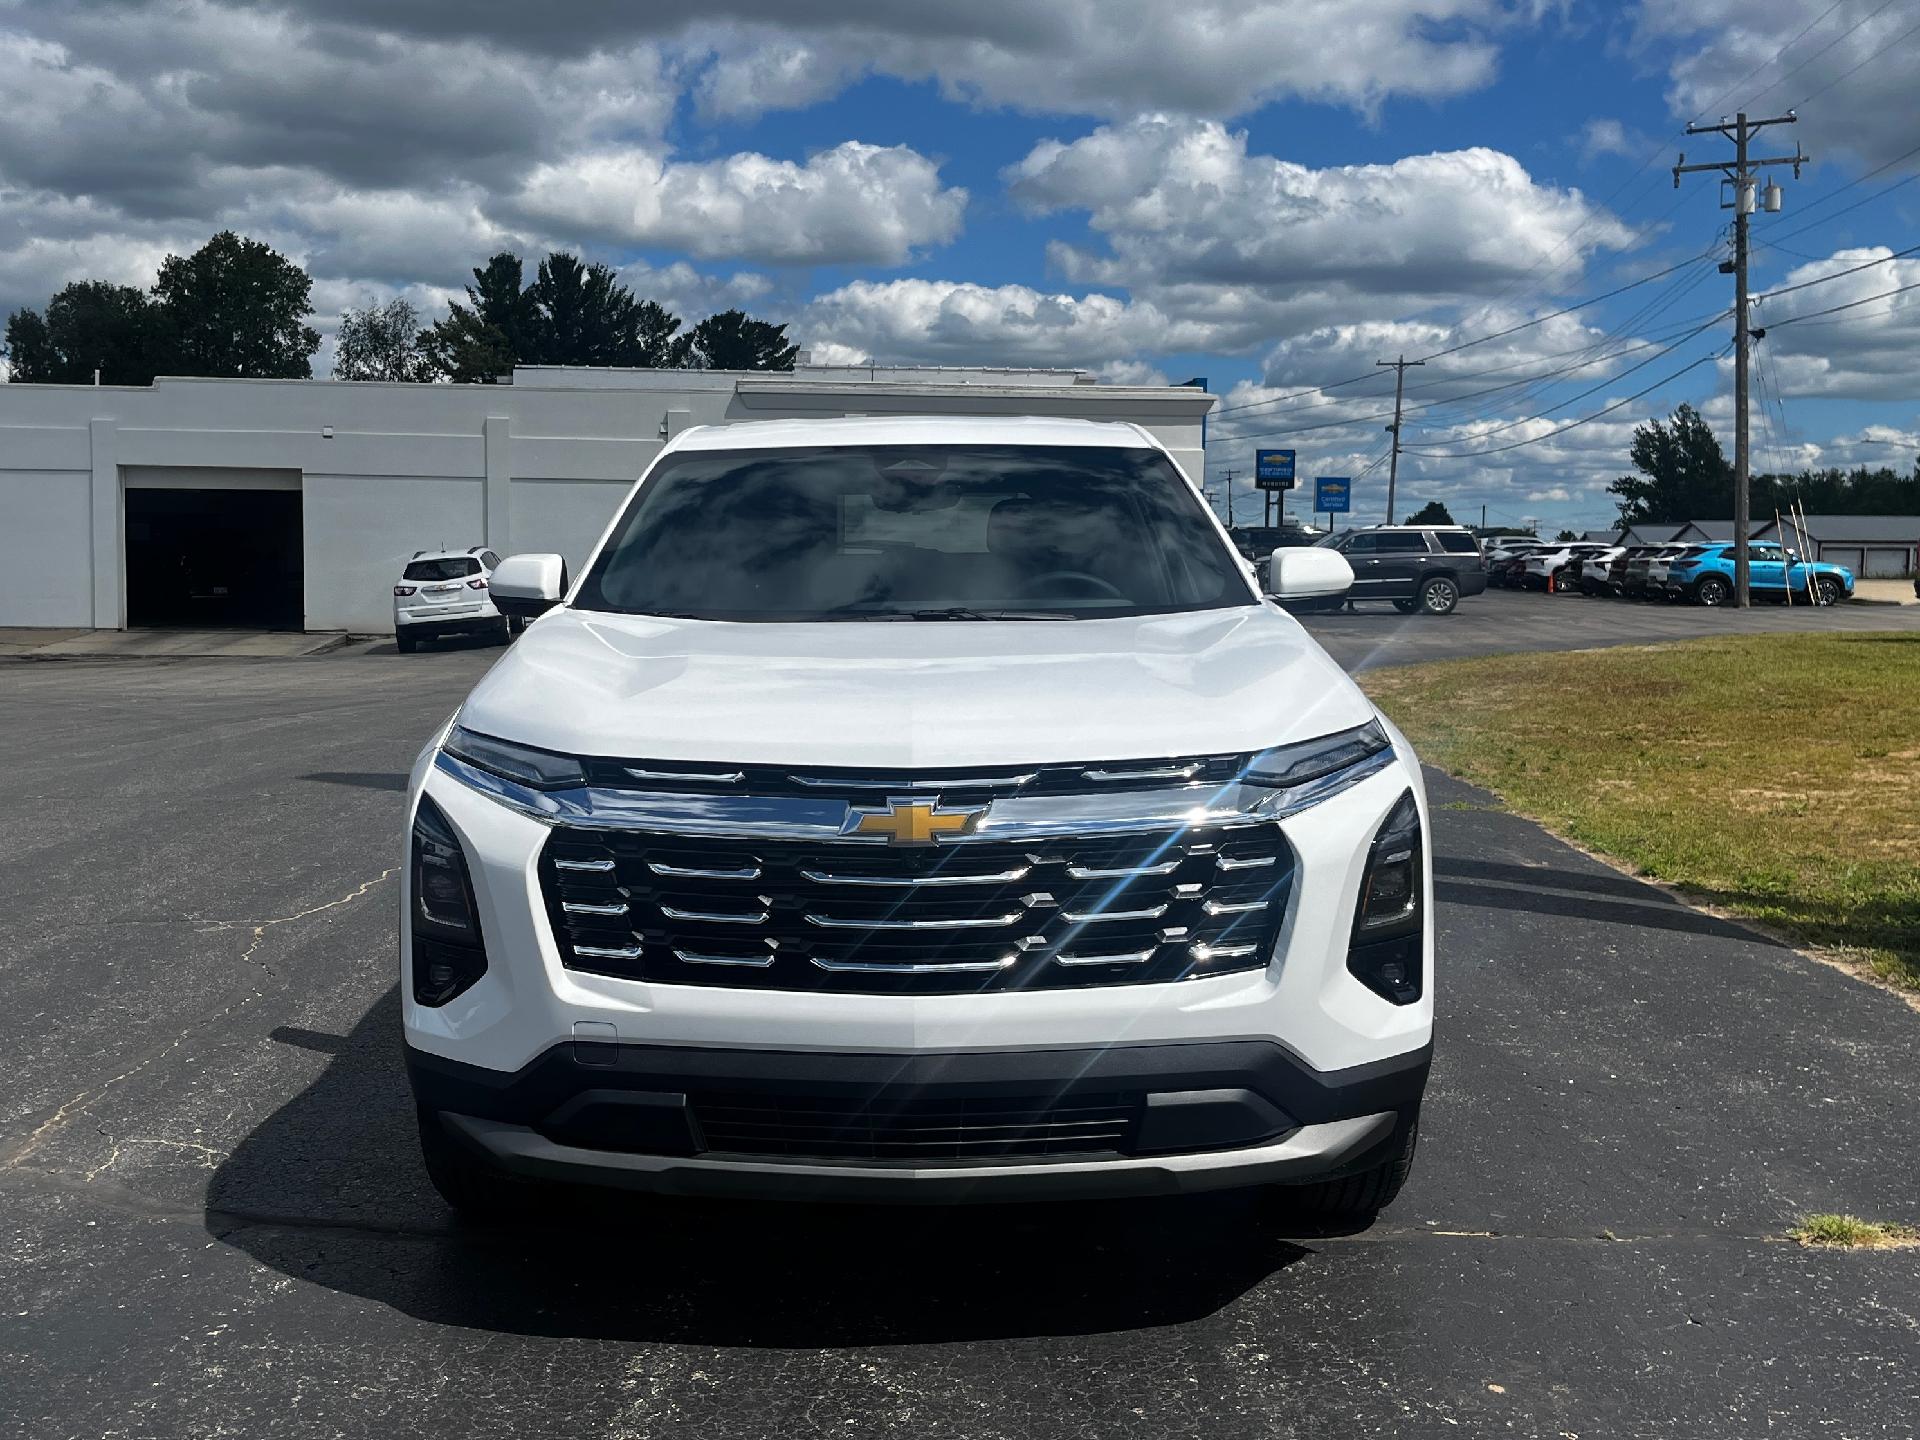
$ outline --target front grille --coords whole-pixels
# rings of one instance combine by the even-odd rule
[[[875,993],[945,993],[1163,982],[1264,966],[1283,917],[1295,868],[1291,849],[1275,823],[1097,839],[975,841],[949,846],[722,840],[560,827],[552,832],[539,863],[550,919],[568,968],[652,982],[767,989]]]
[[[1075,1095],[1067,1099],[1017,1098],[853,1102],[818,1096],[695,1094],[689,1100],[706,1152],[868,1161],[941,1162],[1124,1153],[1131,1140],[1139,1098],[1116,1094]]]
[[[947,804],[974,803],[1005,795],[1029,797],[1094,794],[1156,786],[1222,786],[1233,782],[1246,771],[1249,755],[1228,753],[1197,756],[1011,766],[1003,765],[911,770],[812,766],[734,765],[594,757],[583,759],[587,784],[594,788],[681,794],[736,794],[815,797],[825,794],[863,798],[909,791],[937,791]]]

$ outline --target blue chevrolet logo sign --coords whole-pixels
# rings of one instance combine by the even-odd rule
[[[1288,449],[1261,449],[1256,451],[1256,480],[1292,481],[1295,476],[1295,465],[1296,451]]]

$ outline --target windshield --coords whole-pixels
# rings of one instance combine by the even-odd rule
[[[665,459],[636,494],[582,584],[576,608],[721,620],[782,621],[897,619],[1074,619],[1148,614],[1257,604],[1242,569],[1184,480],[1161,452],[1145,448],[981,446],[842,447],[681,452]]]

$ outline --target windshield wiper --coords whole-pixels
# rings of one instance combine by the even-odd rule
[[[1065,621],[1081,618],[1073,612],[1013,609],[993,609],[985,610],[962,606],[919,609],[897,613],[914,620],[943,621]]]

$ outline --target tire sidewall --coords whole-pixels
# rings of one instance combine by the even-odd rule
[[[1731,591],[1723,577],[1709,575],[1696,586],[1695,597],[1697,603],[1710,608],[1723,606],[1730,597]]]
[[[1459,597],[1459,588],[1456,582],[1444,576],[1434,576],[1422,583],[1417,598],[1418,609],[1423,613],[1431,615],[1442,615],[1451,613],[1457,605]],[[1436,607],[1431,596],[1445,596],[1445,605]]]

